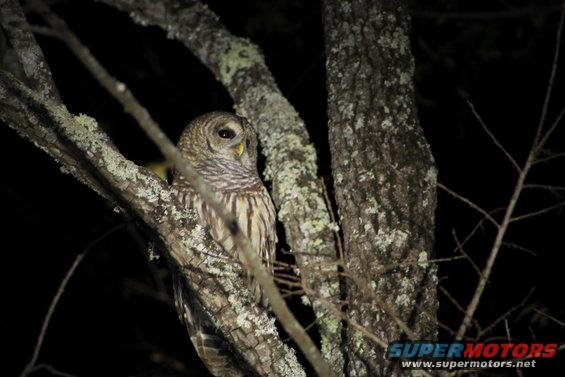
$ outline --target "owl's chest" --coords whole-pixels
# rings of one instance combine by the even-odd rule
[[[241,230],[249,239],[255,251],[260,255],[264,256],[273,248],[276,241],[276,216],[274,206],[270,197],[264,186],[259,186],[255,191],[237,192],[221,192],[216,194],[220,201],[235,217]],[[185,204],[195,210],[198,214],[201,225],[207,227],[213,239],[220,244],[225,251],[234,256],[238,255],[234,241],[224,222],[201,198],[199,194],[195,193],[185,198]]]

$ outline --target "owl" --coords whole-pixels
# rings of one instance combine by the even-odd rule
[[[276,232],[276,215],[273,203],[257,172],[257,139],[253,128],[246,119],[227,112],[212,112],[198,117],[189,124],[181,135],[178,147],[183,156],[187,159],[215,193],[217,198],[235,217],[241,230],[249,239],[253,249],[262,259],[268,270],[272,273],[277,239]],[[199,355],[213,374],[217,376],[225,375],[224,371],[229,360],[226,354],[226,344],[202,318],[203,311],[180,277],[175,277],[175,300],[179,314],[187,327],[192,341]],[[182,204],[196,211],[201,225],[207,228],[214,241],[229,255],[243,263],[243,254],[237,247],[227,226],[202,199],[198,192],[193,189],[188,181],[178,173],[174,173],[172,187]],[[268,303],[257,281],[248,275],[249,287],[257,302],[267,307]]]

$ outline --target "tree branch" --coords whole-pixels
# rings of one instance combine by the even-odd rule
[[[183,208],[168,185],[149,171],[124,158],[116,149],[94,120],[86,115],[72,116],[63,106],[46,99],[30,90],[7,73],[0,71],[0,118],[31,141],[50,151],[49,132],[55,133],[73,154],[74,159],[89,165],[103,186],[117,199],[120,206],[135,215],[150,228],[161,243],[172,263],[181,267],[196,295],[222,333],[235,350],[234,366],[241,368],[249,375],[255,374],[284,376],[296,374],[301,377],[304,373],[292,350],[282,343],[272,320],[266,314],[264,309],[256,305],[241,275],[241,268],[237,265],[226,265],[223,260],[212,256],[223,254],[203,228],[197,224],[197,218],[194,213]],[[60,161],[64,167],[70,168],[66,161]],[[31,128],[35,132],[20,132]],[[210,250],[209,256],[200,250]]]
[[[53,298],[44,318],[35,346],[32,357],[21,373],[19,377],[25,377],[38,367],[36,364],[44,339],[48,327],[52,316],[59,301],[65,289],[67,284],[82,260],[92,247],[115,232],[123,228],[126,224],[121,224],[114,227],[93,240],[77,255],[61,282],[57,291]]]
[[[469,304],[462,322],[457,332],[456,340],[462,339],[466,332],[477,309],[482,297],[487,280],[488,281],[510,223],[518,219],[522,219],[544,213],[555,208],[555,206],[532,213],[517,217],[513,217],[514,211],[524,188],[526,179],[530,171],[554,128],[553,126],[543,135],[543,130],[545,123],[558,63],[561,35],[565,19],[565,8],[562,8],[557,33],[553,62],[540,117],[529,153],[514,186],[513,191],[501,222],[481,277],[479,281]],[[558,116],[559,120],[563,113]]]

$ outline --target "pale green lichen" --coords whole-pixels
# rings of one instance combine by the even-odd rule
[[[423,251],[419,253],[418,258],[418,265],[421,267],[426,268],[428,265],[428,253],[425,251]]]
[[[398,249],[403,248],[407,241],[409,236],[408,232],[398,229],[388,229],[384,226],[384,222],[381,222],[382,226],[379,229],[377,235],[377,245],[381,250],[385,250],[392,246]]]
[[[412,307],[413,301],[414,301],[408,294],[402,293],[398,295],[395,300],[395,303],[397,307],[403,307],[401,306],[408,307]]]
[[[276,362],[278,369],[282,371],[281,375],[288,376],[305,377],[306,375],[303,369],[299,363],[298,363],[294,349],[290,348],[285,343],[283,346],[286,351],[284,361],[282,358]]]
[[[248,68],[259,63],[263,63],[263,59],[258,48],[247,40],[239,38],[235,39],[231,39],[228,43],[228,50],[219,55],[219,70],[220,80],[227,85],[231,84],[234,76],[240,70]]]
[[[384,29],[381,34],[377,42],[380,47],[397,51],[399,54],[404,55],[410,52],[410,42],[407,34],[405,28],[401,27],[397,27],[392,30]]]

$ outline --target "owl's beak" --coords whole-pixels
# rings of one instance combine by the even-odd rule
[[[242,143],[236,144],[235,151],[238,157],[241,157],[245,149],[245,145]]]

